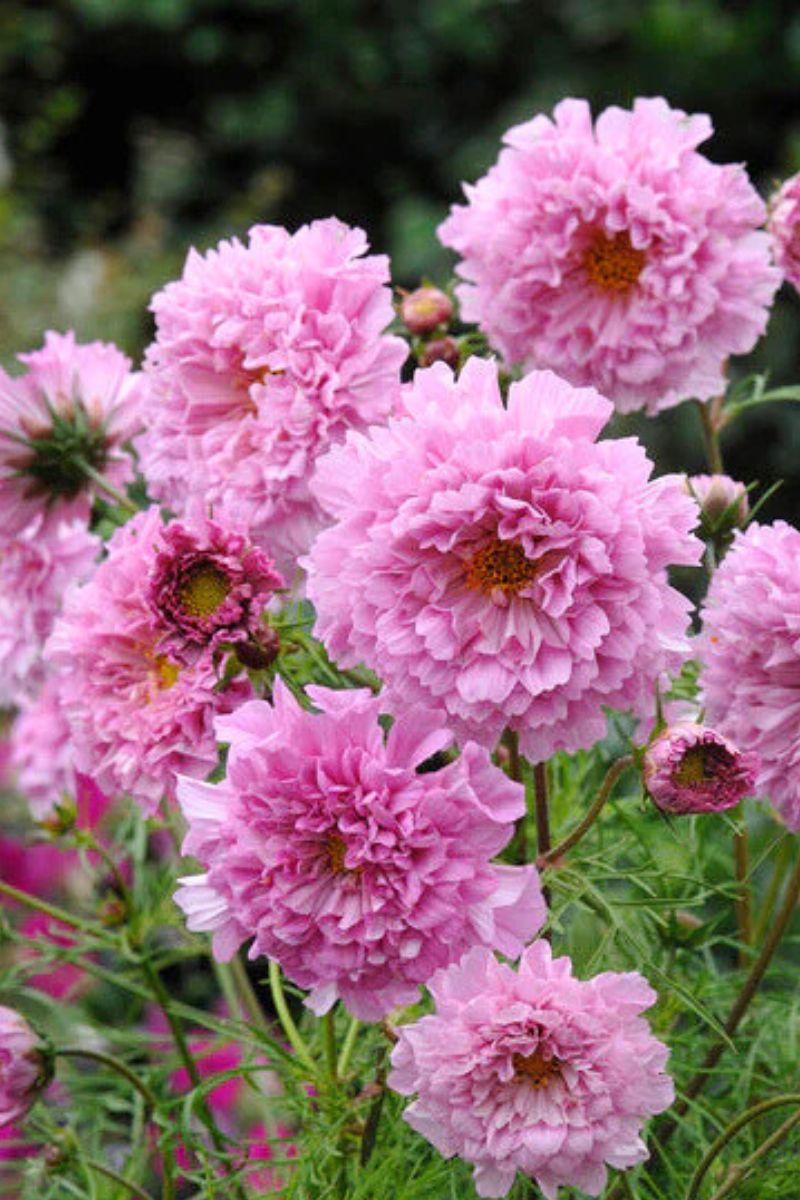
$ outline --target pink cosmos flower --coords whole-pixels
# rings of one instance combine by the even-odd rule
[[[28,1111],[49,1080],[51,1069],[46,1059],[42,1045],[28,1023],[19,1012],[0,1005],[0,1127],[20,1120]]]
[[[20,950],[20,957],[32,965],[36,964],[44,968],[26,976],[27,986],[35,988],[58,1000],[70,1001],[86,990],[91,978],[78,966],[69,962],[45,963],[38,951],[49,944],[55,947],[69,948],[75,945],[75,933],[66,926],[39,912],[26,916],[20,925],[20,931],[32,944]]]
[[[163,526],[158,508],[154,506],[114,532],[108,544],[108,555],[88,583],[69,592],[63,612],[46,647],[46,656],[59,673],[59,692],[72,733],[76,769],[92,777],[99,788],[111,797],[128,792],[151,814],[164,794],[173,796],[175,772],[203,777],[217,764],[217,749],[213,731],[213,714],[225,712],[250,694],[249,684],[237,679],[224,690],[218,690],[218,677],[208,652],[191,666],[183,666],[164,652],[152,613],[150,587],[158,556],[165,548]]]
[[[286,1185],[287,1168],[268,1165],[276,1158],[297,1158],[298,1150],[296,1144],[291,1141],[292,1131],[288,1126],[278,1122],[273,1137],[263,1124],[254,1124],[248,1131],[245,1145],[247,1163],[255,1165],[247,1176],[249,1186],[259,1194],[281,1192]]]
[[[91,473],[98,472],[116,487],[133,478],[132,461],[122,446],[139,430],[143,377],[130,371],[131,361],[113,345],[99,342],[82,345],[75,342],[74,334],[47,333],[41,350],[18,356],[28,371],[14,379],[0,369],[0,524],[6,534],[17,534],[39,514],[87,519],[96,490]]]
[[[718,812],[734,807],[747,795],[752,794],[760,763],[759,756],[752,752],[742,753],[731,742],[712,729],[691,721],[685,721],[667,727],[647,748],[644,758],[644,780],[649,794],[658,807],[665,811],[676,814]]]
[[[703,609],[703,627],[697,651],[703,663],[700,679],[708,723],[741,748],[759,753],[762,765],[756,780],[758,791],[770,799],[791,831],[800,831],[800,581],[797,566],[800,555],[800,532],[779,520],[770,527],[752,523],[745,532],[737,532],[732,546],[714,574]]]
[[[43,683],[44,675],[41,652],[62,604],[66,589],[73,580],[85,580],[91,573],[103,543],[79,521],[47,525],[40,516],[19,535],[0,538],[0,705],[16,705],[34,696]]]
[[[518,973],[478,946],[457,964],[438,972],[428,986],[436,1004],[436,1013],[398,1028],[399,1040],[393,1051],[389,1087],[404,1095],[418,1094],[404,1118],[447,1158],[457,1155],[474,1164],[475,1188],[481,1197],[502,1197],[511,1189],[517,1169],[534,1178],[548,1200],[555,1200],[559,1186],[573,1186],[595,1197],[605,1188],[606,1164],[624,1169],[648,1157],[639,1133],[643,1122],[672,1103],[674,1086],[664,1071],[669,1049],[654,1037],[640,1013],[658,997],[638,973],[606,972],[584,982],[573,977],[569,958],[552,959],[548,943],[540,940],[523,952]]]
[[[63,882],[71,868],[79,861],[77,852],[65,852],[50,844],[28,844],[20,838],[0,834],[0,879],[18,889],[43,897],[51,896]],[[2,896],[0,906],[5,906],[12,903]]]
[[[312,991],[307,1001],[317,1014],[327,1011],[339,997],[357,1017],[374,1021],[398,1005],[416,1000],[419,985],[478,941],[514,956],[543,923],[545,911],[535,867],[496,866],[489,861],[510,841],[514,820],[524,812],[523,789],[494,767],[485,751],[468,742],[458,759],[438,771],[417,773],[419,764],[452,742],[441,716],[417,706],[407,706],[385,739],[377,719],[383,703],[365,690],[339,692],[321,688],[307,689],[320,714],[307,713],[278,679],[273,706],[257,700],[217,723],[218,734],[230,744],[226,781],[217,785],[182,779],[177,794],[190,828],[183,849],[208,868],[205,874],[185,878],[176,896],[192,930],[212,931],[214,956],[227,961],[247,938],[255,937],[249,956],[267,955],[278,962],[293,982]]]
[[[306,547],[321,518],[306,485],[317,456],[348,431],[386,418],[399,392],[399,370],[408,351],[403,340],[381,334],[393,317],[387,258],[368,254],[365,234],[332,218],[313,222],[291,235],[283,228],[265,225],[252,228],[247,243],[226,240],[203,256],[191,251],[181,279],[166,286],[152,301],[158,332],[145,360],[151,388],[147,406],[147,432],[139,442],[141,462],[152,495],[182,513],[190,494],[201,495],[220,517],[232,506],[242,513],[256,536],[280,554],[283,565]]]
[[[406,415],[364,435],[355,433],[321,460],[313,487],[320,502],[336,523],[318,537],[307,560],[308,594],[318,613],[317,631],[334,659],[346,667],[364,661],[388,684],[383,702],[394,713],[416,700],[444,710],[457,733],[493,747],[505,724],[519,732],[522,751],[535,761],[593,745],[605,732],[604,707],[630,709],[642,717],[652,710],[655,681],[663,671],[677,668],[686,650],[687,600],[667,584],[667,564],[696,564],[702,544],[690,534],[698,510],[676,475],[650,481],[651,463],[635,439],[595,441],[613,409],[609,402],[590,389],[575,389],[549,372],[534,372],[511,386],[507,410],[502,405],[495,364],[472,358],[456,381],[443,363],[417,373],[404,398]]]
[[[797,289],[800,288],[800,172],[786,180],[770,202],[767,227],[772,239],[774,257],[785,279]]]
[[[172,521],[162,532],[161,545],[150,576],[148,598],[157,628],[164,631],[158,647],[176,661],[186,664],[196,662],[206,650],[214,650],[221,645],[245,641],[259,634],[263,610],[277,588],[284,587],[284,579],[275,569],[271,559],[260,549],[252,545],[242,533],[228,529],[204,517],[201,508],[193,510],[191,526]]]
[[[594,386],[624,412],[644,407],[652,414],[690,397],[707,399],[724,391],[724,364],[729,355],[749,352],[766,327],[768,309],[781,278],[770,260],[768,234],[758,231],[766,210],[741,165],[715,165],[695,150],[713,133],[709,117],[672,110],[662,98],[639,99],[631,111],[607,108],[593,125],[587,102],[568,98],[556,107],[553,120],[541,115],[508,131],[498,161],[477,184],[466,187],[467,206],[455,206],[438,231],[442,242],[463,256],[457,270],[467,282],[456,289],[464,319],[477,321],[508,362],[553,369],[573,384]]]

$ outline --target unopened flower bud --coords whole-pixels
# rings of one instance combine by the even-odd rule
[[[0,1005],[0,1127],[19,1120],[27,1113],[52,1076],[52,1056],[22,1015],[15,1010]]]
[[[703,523],[711,533],[727,533],[738,527],[743,527],[749,514],[749,502],[745,485],[725,475],[716,474],[691,476],[687,481],[687,490],[693,495],[700,505]]]
[[[236,656],[242,665],[252,670],[263,670],[269,667],[278,656],[280,649],[280,641],[278,633],[270,627],[263,627],[247,641],[236,645]]]
[[[449,297],[440,289],[433,287],[421,287],[405,296],[400,307],[400,314],[402,320],[411,333],[418,335],[429,333],[441,325],[447,324],[453,316],[453,304]]]
[[[422,347],[419,357],[420,366],[427,367],[438,361],[444,362],[449,366],[454,369],[458,366],[460,358],[459,344],[450,336],[433,340],[427,343]]]
[[[732,743],[712,729],[692,722],[683,722],[667,727],[647,748],[644,758],[644,781],[648,792],[656,805],[664,811],[675,814],[718,812],[734,807],[743,797],[753,792],[760,761],[756,753],[739,751]]]

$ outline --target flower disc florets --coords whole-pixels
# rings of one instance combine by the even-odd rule
[[[697,652],[703,663],[700,681],[707,722],[740,747],[757,752],[762,762],[756,781],[758,791],[772,801],[790,829],[800,832],[800,578],[797,568],[800,557],[800,532],[781,520],[768,527],[753,522],[745,532],[737,532],[732,546],[715,572],[703,607],[703,625]]]
[[[382,334],[394,318],[386,257],[367,254],[368,244],[363,232],[333,219],[316,221],[292,234],[280,227],[263,225],[251,229],[246,243],[226,240],[203,256],[191,251],[181,279],[168,285],[152,299],[158,332],[145,360],[151,388],[147,432],[139,442],[142,466],[151,494],[182,514],[191,495],[201,496],[221,518],[233,508],[244,517],[257,540],[265,540],[285,564],[308,545],[321,516],[306,487],[316,457],[352,429],[385,420],[399,394],[400,368],[408,350],[402,339]]]
[[[744,796],[752,794],[760,763],[758,755],[739,751],[734,744],[714,730],[687,720],[667,727],[648,747],[644,759],[644,779],[649,794],[659,808],[675,814],[718,812],[735,806]]]
[[[261,629],[263,611],[276,590],[284,586],[284,581],[265,552],[251,544],[242,533],[228,529],[194,511],[190,525],[175,521],[164,528],[149,581],[148,598],[156,628],[165,632],[159,646],[178,662],[194,662],[204,651],[216,649],[219,645],[246,641]]]
[[[420,764],[453,741],[437,713],[409,705],[385,738],[378,721],[382,701],[365,691],[308,690],[320,714],[304,711],[278,679],[272,707],[263,700],[247,704],[217,726],[220,737],[230,743],[226,780],[217,786],[183,779],[177,794],[191,830],[183,848],[208,868],[205,874],[184,879],[175,899],[187,914],[189,929],[212,931],[215,957],[226,961],[252,936],[251,958],[263,954],[277,960],[291,981],[312,991],[307,1003],[320,1014],[340,998],[355,1015],[372,1021],[417,998],[419,985],[474,944],[490,945],[514,957],[541,926],[545,913],[536,868],[495,865],[489,861],[507,844],[524,809],[524,790],[492,765],[485,751],[468,743],[457,760],[437,771],[417,772]]]
[[[164,539],[171,526],[165,526],[155,505],[115,532],[107,544],[108,555],[87,584],[71,590],[44,654],[58,672],[61,701],[72,731],[76,769],[91,776],[108,796],[129,792],[151,813],[164,794],[173,795],[175,773],[204,776],[218,763],[212,718],[250,695],[249,684],[237,679],[222,691],[209,648],[185,663],[170,654],[175,629],[155,621],[150,594],[160,556],[171,552]]]
[[[658,998],[639,974],[606,972],[585,982],[573,978],[569,958],[552,959],[549,944],[540,940],[523,952],[518,971],[498,963],[486,948],[475,948],[458,963],[438,972],[428,984],[437,1012],[398,1029],[399,1039],[393,1051],[388,1086],[404,1095],[418,1095],[405,1111],[405,1119],[447,1158],[458,1155],[474,1165],[477,1195],[502,1198],[511,1188],[518,1170],[533,1178],[548,1200],[555,1200],[559,1186],[571,1186],[596,1197],[606,1183],[606,1164],[623,1169],[648,1157],[640,1132],[644,1120],[671,1104],[674,1086],[663,1070],[669,1053],[639,1014]]]
[[[441,240],[463,256],[456,270],[467,282],[456,289],[464,319],[478,322],[509,363],[551,368],[575,385],[594,386],[623,412],[644,407],[652,414],[690,397],[707,399],[724,391],[724,365],[728,355],[748,352],[763,331],[779,275],[770,262],[768,235],[758,231],[766,210],[741,165],[715,165],[695,150],[713,131],[707,115],[688,116],[658,99],[636,99],[632,112],[609,107],[593,123],[587,102],[568,98],[556,107],[552,121],[543,114],[508,131],[498,161],[476,185],[466,187],[467,206],[455,206],[439,231]]]
[[[558,750],[586,748],[605,734],[604,707],[629,708],[643,717],[651,713],[655,682],[661,672],[678,668],[684,652],[689,603],[667,583],[667,564],[696,564],[703,546],[691,533],[698,510],[676,475],[650,481],[651,463],[634,439],[595,441],[612,411],[610,403],[590,389],[575,389],[549,372],[535,372],[510,387],[507,410],[502,403],[495,364],[472,358],[457,380],[443,364],[417,372],[404,397],[405,414],[366,434],[355,434],[321,460],[312,488],[334,523],[319,536],[306,560],[308,594],[318,613],[317,631],[335,660],[349,666],[364,662],[386,682],[385,704],[396,713],[412,700],[443,709],[457,732],[492,748],[506,724],[519,733],[522,752],[540,762]]]
[[[0,371],[0,511],[4,533],[18,533],[39,513],[87,518],[96,488],[93,476],[99,474],[116,486],[133,478],[132,462],[122,445],[141,428],[140,407],[144,389],[142,376],[131,372],[131,361],[112,345],[103,343],[77,344],[73,334],[47,333],[41,350],[18,356],[28,370],[15,379]]]

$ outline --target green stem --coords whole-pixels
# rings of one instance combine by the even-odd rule
[[[753,939],[755,944],[760,944],[770,919],[787,871],[791,863],[792,853],[795,838],[790,835],[786,835],[780,845],[777,853],[775,868],[765,893],[756,924]]]
[[[554,863],[577,844],[594,824],[608,800],[618,779],[633,763],[633,756],[625,756],[611,765],[593,802],[583,819],[569,835],[544,855],[540,856],[540,865],[549,865]]]
[[[549,806],[547,764],[543,762],[534,765],[535,816],[537,834],[537,849],[539,857],[544,857],[548,855],[551,849],[551,839],[549,819]]]
[[[113,500],[117,505],[133,515],[139,512],[139,508],[125,495],[121,492],[83,458],[75,457],[74,461],[99,490]]]
[[[323,1016],[323,1022],[327,1071],[332,1083],[336,1084],[338,1078],[337,1063],[337,1049],[335,1027],[334,1008],[332,1008]]]
[[[112,875],[117,889],[125,905],[126,913],[131,914],[133,910],[132,897],[124,877],[119,867],[109,852],[91,830],[79,830],[77,840],[85,849],[95,852],[101,859]]]
[[[738,887],[735,905],[736,918],[739,942],[739,967],[746,967],[749,960],[749,949],[752,944],[752,917],[751,888],[749,878],[749,856],[748,833],[746,826],[742,831],[734,834],[734,852],[735,876]]]
[[[358,1018],[353,1017],[347,1032],[338,1061],[337,1069],[337,1073],[340,1079],[344,1076],[349,1065],[356,1042],[358,1033],[360,1026],[360,1022]]]
[[[317,1075],[317,1070],[306,1044],[300,1034],[290,1014],[283,990],[281,975],[279,965],[270,958],[268,971],[270,987],[274,1006],[284,1033],[299,1060],[313,1075]]]
[[[150,1088],[124,1063],[115,1057],[102,1052],[78,1047],[57,1048],[54,1052],[57,1057],[86,1058],[104,1065],[126,1079],[139,1093],[143,1098],[149,1110],[154,1110],[157,1105],[157,1100]]]
[[[710,1073],[723,1055],[756,993],[772,958],[795,911],[800,897],[800,854],[798,854],[792,874],[788,882],[780,908],[774,922],[735,1002],[723,1027],[724,1037],[716,1041],[709,1050],[701,1066],[683,1091],[683,1095],[666,1118],[656,1122],[649,1148],[652,1152],[654,1143],[663,1148],[678,1128],[679,1120],[688,1110],[691,1103],[706,1084]],[[622,1194],[616,1184],[609,1194],[608,1200],[619,1200]]]
[[[124,1189],[138,1200],[152,1200],[151,1196],[141,1188],[112,1169],[93,1159],[82,1156],[81,1161],[85,1166],[109,1179]]]
[[[511,779],[517,782],[522,781],[521,761],[519,751],[519,738],[517,732],[507,728],[504,732],[501,739],[501,744],[508,750],[508,774]]]
[[[730,1195],[741,1180],[763,1156],[767,1154],[787,1136],[800,1122],[800,1111],[788,1119],[771,1135],[746,1159],[732,1169],[729,1179],[711,1198],[711,1200],[721,1200]]]
[[[720,427],[719,423],[722,397],[718,397],[708,402],[695,401],[702,427],[705,451],[709,469],[712,474],[720,474],[724,473],[724,468],[719,438]]]
[[[241,1006],[249,1022],[269,1038],[274,1037],[274,1032],[252,985],[245,965],[239,957],[235,956],[230,964],[231,973],[237,990]]]
[[[29,908],[43,913],[77,931],[90,934],[102,940],[116,944],[117,939],[105,931],[102,927],[73,916],[66,911],[41,899],[4,882],[0,882],[0,895],[4,895],[13,900]]]
[[[722,1131],[709,1148],[692,1176],[685,1200],[697,1200],[703,1179],[714,1161],[725,1147],[744,1127],[764,1114],[778,1108],[791,1104],[800,1105],[800,1094],[787,1094],[764,1101],[752,1107],[741,1114]],[[795,1114],[795,1118],[800,1118],[800,1114]]]

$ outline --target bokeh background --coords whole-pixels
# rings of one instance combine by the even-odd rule
[[[436,242],[434,228],[459,194],[461,181],[477,178],[495,158],[503,130],[569,95],[587,96],[596,108],[612,103],[628,105],[637,94],[664,94],[675,107],[711,113],[717,131],[706,152],[716,161],[745,161],[765,196],[779,179],[800,168],[800,8],[789,0],[48,0],[2,0],[0,12],[0,362],[40,344],[43,328],[74,328],[81,338],[113,339],[136,358],[152,333],[146,302],[155,289],[178,272],[190,243],[201,249],[262,221],[296,225],[331,213],[367,229],[374,249],[392,254],[395,282],[412,286],[422,275],[446,282],[453,260]],[[786,480],[764,514],[800,517],[800,405],[755,411],[725,438],[727,466],[741,479]],[[770,369],[774,383],[800,382],[800,300],[784,288],[764,342],[739,371]],[[685,406],[654,421],[627,420],[624,426],[642,433],[663,467],[703,468],[696,414]]]

